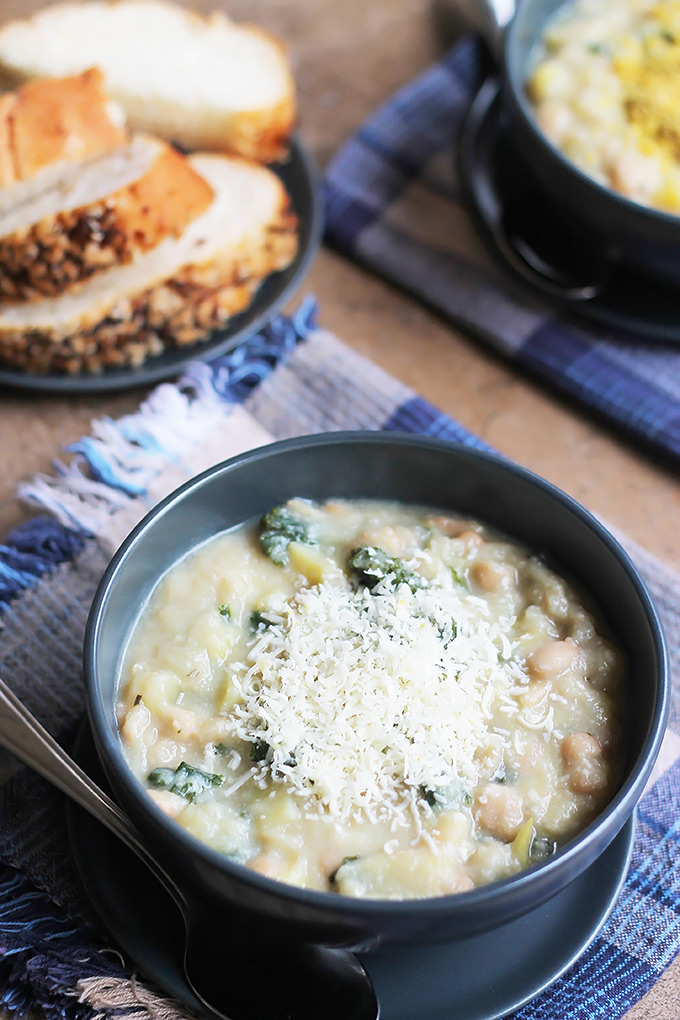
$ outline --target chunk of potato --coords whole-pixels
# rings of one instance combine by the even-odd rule
[[[421,897],[443,895],[466,891],[474,887],[473,881],[453,858],[445,854],[435,854],[427,845],[399,850],[390,855],[380,852],[355,860],[348,860],[337,869],[334,880],[336,888],[345,895],[387,899],[399,899],[403,897],[404,888],[408,888],[411,894]]]
[[[233,676],[228,674],[225,679],[220,701],[218,705],[218,712],[225,713],[231,712],[236,705],[242,702],[242,696],[240,691],[234,682]]]
[[[186,807],[186,801],[179,796],[166,790],[148,790],[149,797],[170,817],[174,818]]]
[[[267,851],[257,855],[247,862],[248,867],[267,877],[302,887],[323,889],[324,887],[321,883],[315,882],[309,874],[307,864],[303,857],[290,855],[286,856],[272,851]]]
[[[223,616],[215,609],[201,615],[191,628],[189,636],[199,649],[205,649],[208,653],[212,662],[218,664],[224,661],[233,649],[240,636],[240,628]]]
[[[254,800],[250,808],[253,825],[259,844],[266,849],[273,849],[285,856],[296,850],[301,850],[304,844],[300,809],[295,801],[284,791],[277,790],[274,794]]]
[[[291,542],[288,547],[288,555],[291,566],[297,571],[302,574],[311,585],[320,584],[325,578],[339,573],[338,567],[334,563],[315,547],[296,542]]]
[[[248,818],[240,815],[223,803],[215,802],[195,803],[187,804],[182,814],[182,824],[186,829],[200,840],[222,852],[241,861],[245,861],[252,852],[253,848],[250,831],[250,822]]]
[[[151,714],[149,710],[141,700],[129,710],[122,724],[121,730],[124,741],[133,747],[141,740],[146,729],[151,724]]]
[[[135,683],[135,688],[143,703],[153,715],[160,714],[176,702],[180,691],[180,680],[176,673],[167,669],[163,669],[143,673]]]

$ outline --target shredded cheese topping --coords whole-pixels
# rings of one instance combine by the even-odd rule
[[[265,614],[270,624],[250,641],[246,662],[237,665],[233,681],[240,697],[229,718],[233,734],[266,750],[267,758],[252,769],[251,777],[263,788],[274,779],[303,800],[307,815],[329,814],[336,819],[393,820],[407,808],[414,814],[427,805],[426,791],[474,788],[482,771],[475,755],[491,738],[505,746],[509,740],[491,724],[494,713],[517,709],[517,696],[526,690],[527,677],[509,638],[515,617],[494,617],[487,602],[451,581],[451,588],[436,585],[413,592],[406,583],[394,589],[388,578],[373,589],[352,590],[343,578],[335,578],[297,591],[293,598],[273,597]]]

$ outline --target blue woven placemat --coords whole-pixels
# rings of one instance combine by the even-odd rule
[[[44,513],[10,535],[0,551],[0,673],[58,740],[68,745],[85,708],[80,669],[83,630],[93,592],[114,547],[148,507],[186,477],[246,447],[296,435],[327,430],[366,428],[422,433],[482,447],[482,443],[407,388],[315,326],[313,302],[306,301],[293,319],[281,317],[235,352],[211,363],[193,363],[178,385],[161,385],[134,415],[94,423],[92,434],[73,445],[69,460],[56,465],[55,473],[24,485],[23,497],[40,506]],[[65,830],[63,797],[8,756],[0,753],[0,1006],[20,1012],[41,1004],[49,1019],[178,1020],[184,1009],[133,977],[128,963],[112,952],[95,928],[72,863]],[[650,988],[680,950],[678,820],[680,801],[680,696],[676,682],[669,730],[653,784],[642,800],[631,873],[611,919],[578,964],[537,1000],[519,1011],[520,1020],[617,1020]],[[667,628],[676,679],[680,662],[680,579],[643,551],[627,545],[650,586]]]
[[[481,82],[482,66],[478,43],[466,38],[440,61],[401,90],[374,113],[336,155],[326,172],[327,238],[336,248],[417,296],[465,330],[593,410],[618,429],[675,458],[680,455],[680,349],[665,343],[636,342],[609,329],[579,328],[503,270],[485,252],[463,203],[455,173],[455,153],[466,112]]]

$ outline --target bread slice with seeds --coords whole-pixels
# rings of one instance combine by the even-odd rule
[[[240,159],[209,154],[195,154],[188,162],[212,187],[215,197],[205,212],[190,224],[178,238],[167,238],[128,264],[100,272],[76,293],[26,304],[6,305],[0,309],[0,359],[7,364],[34,372],[94,372],[109,367],[133,365],[170,347],[196,343],[247,306],[264,276],[291,263],[297,249],[296,219],[290,209],[288,197],[278,177],[264,167]]]
[[[236,24],[220,11],[206,16],[162,0],[93,0],[86,4],[67,2],[46,7],[26,19],[9,22],[0,31],[0,76],[8,88],[28,79],[71,74],[90,66],[102,68],[110,95],[124,107],[131,128],[161,135],[190,149],[209,149],[240,154],[256,160],[269,161],[284,156],[296,116],[295,87],[289,62],[281,42],[254,26]]]
[[[128,144],[84,163],[66,163],[46,182],[42,174],[0,190],[0,297],[11,301],[34,300],[44,296],[57,296],[84,283],[95,274],[117,264],[127,263],[140,253],[154,246],[167,236],[179,236],[190,221],[207,209],[213,197],[212,189],[181,154],[159,139],[138,135]]]

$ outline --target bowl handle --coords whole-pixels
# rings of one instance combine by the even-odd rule
[[[607,267],[603,264],[599,279],[595,278],[590,281],[580,281],[571,277],[545,262],[537,251],[518,233],[508,230],[503,216],[490,226],[495,242],[505,259],[526,282],[552,297],[560,300],[574,302],[586,302],[598,297],[606,281]]]

